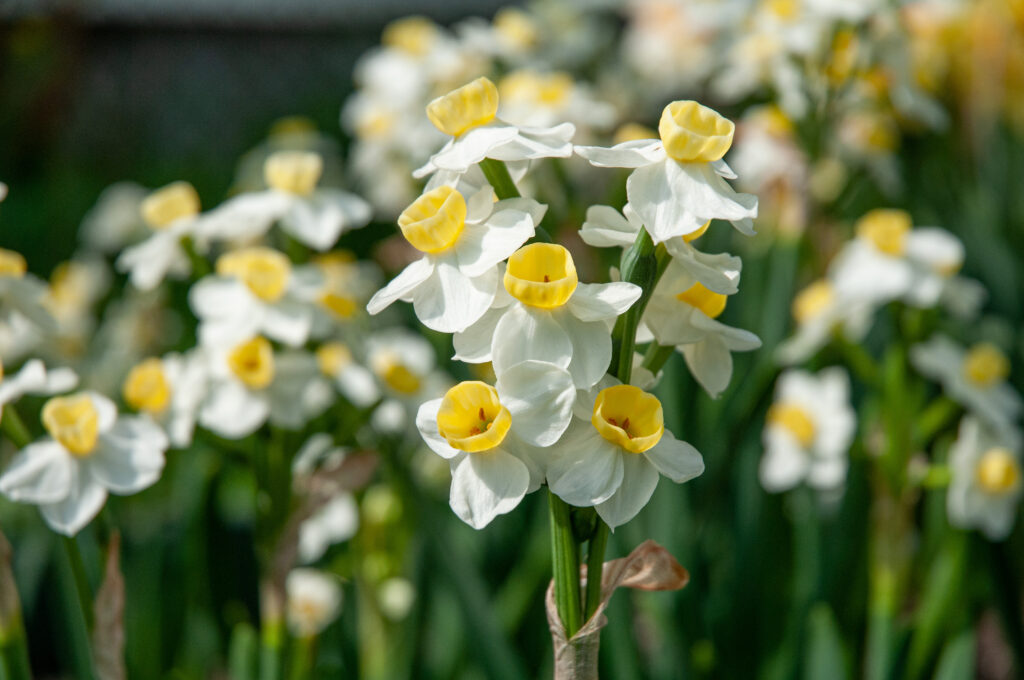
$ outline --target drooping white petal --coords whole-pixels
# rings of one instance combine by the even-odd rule
[[[740,259],[727,253],[712,254],[703,253],[680,239],[672,239],[666,243],[668,252],[672,255],[674,262],[695,280],[714,292],[729,295],[737,293],[742,263]]]
[[[568,335],[550,313],[544,310],[531,310],[518,303],[509,308],[498,322],[495,328],[492,344],[492,361],[496,374],[500,374],[514,365],[530,359],[552,363],[562,368],[568,368],[573,351],[573,345]]]
[[[666,157],[663,144],[658,138],[648,140],[633,140],[621,143],[610,148],[593,146],[576,146],[574,150],[579,155],[586,159],[594,166],[605,168],[613,167],[624,168],[638,168],[662,162]]]
[[[437,153],[431,157],[429,165],[441,170],[464,171],[471,166],[481,162],[496,147],[515,138],[518,134],[518,130],[511,126],[492,126],[472,129],[457,139],[451,140]],[[413,174],[422,177],[434,170],[425,166]]]
[[[639,231],[638,226],[631,223],[620,213],[612,207],[604,205],[595,205],[588,208],[585,220],[579,232],[582,240],[589,245],[596,247],[628,247],[632,245]]]
[[[472,527],[482,529],[498,515],[507,513],[514,509],[524,497],[529,484],[529,472],[523,461],[497,447],[489,451],[468,455],[458,463],[453,471],[450,495],[450,505],[457,516]]]
[[[310,306],[291,300],[285,299],[273,304],[262,305],[262,317],[260,325],[262,333],[268,338],[282,343],[290,347],[298,347],[304,345],[309,338],[313,322],[313,312]]]
[[[512,418],[512,430],[516,436],[528,444],[541,447],[551,446],[560,438],[570,423],[576,390],[569,372],[553,364],[535,361],[527,361],[513,366],[499,375],[495,385],[500,401],[509,411]]]
[[[625,523],[637,515],[642,508],[648,503],[659,481],[658,471],[641,455],[626,453],[620,456],[623,466],[623,477],[621,485],[609,499],[595,506],[598,515],[613,529]]]
[[[497,325],[506,312],[506,308],[500,308],[492,307],[476,322],[462,331],[453,335],[453,344],[455,352],[453,359],[469,363],[483,363],[491,360],[492,343]]]
[[[0,381],[0,405],[8,403],[17,399],[26,393],[43,391],[47,383],[47,376],[45,367],[42,361],[38,359],[30,359],[16,374],[3,377]]]
[[[71,454],[55,441],[50,439],[45,439],[30,444],[19,451],[10,462],[0,479],[0,492],[13,501],[28,503],[52,503],[63,499],[69,494],[74,475],[74,467],[76,463]]]
[[[113,401],[98,392],[92,391],[86,391],[85,393],[90,399],[97,413],[98,421],[98,430],[101,434],[110,430],[114,425],[117,419],[117,408]]]
[[[699,342],[682,346],[682,352],[691,373],[712,398],[717,398],[727,387],[731,379],[733,364],[730,351],[722,340],[716,337],[709,337]]]
[[[435,268],[430,257],[424,257],[410,264],[383,288],[376,292],[367,304],[367,311],[372,315],[376,315],[396,301],[400,299],[410,300],[413,291],[432,275]]]
[[[614,319],[628,310],[639,298],[643,290],[637,285],[626,282],[612,282],[603,284],[593,284],[579,283],[568,302],[567,307],[577,319],[587,322]]]
[[[184,267],[187,272],[188,260],[179,243],[179,236],[168,231],[158,231],[142,242],[125,249],[117,259],[116,264],[118,271],[129,273],[132,285],[143,292],[156,288],[172,270],[180,270]]]
[[[164,453],[169,443],[163,430],[147,419],[140,417],[124,417],[119,419],[111,430],[102,436],[96,448],[83,465],[97,482],[115,494],[132,494],[150,486],[158,480],[164,466]]]
[[[622,484],[623,475],[623,453],[620,448],[601,437],[590,423],[576,420],[556,447],[552,447],[547,469],[548,484],[551,491],[568,503],[577,506],[592,506],[608,500]]]
[[[604,321],[584,322],[569,313],[561,314],[560,320],[572,345],[572,357],[568,369],[577,387],[581,389],[589,388],[606,374],[612,355],[612,344],[608,324]]]
[[[507,162],[544,158],[566,158],[572,155],[573,147],[570,141],[575,132],[575,126],[570,123],[563,123],[550,128],[540,128],[518,127],[518,134],[508,140],[496,145],[487,153],[488,157]]]
[[[196,226],[197,240],[249,240],[263,235],[268,231],[274,222],[287,212],[296,197],[274,190],[244,194],[228,200],[199,219]]]
[[[107,498],[107,490],[84,471],[76,468],[67,496],[59,502],[40,505],[40,511],[49,526],[54,530],[66,536],[74,536],[98,514]]]
[[[700,476],[704,470],[704,463],[701,455],[693,446],[686,442],[675,438],[670,431],[665,430],[659,442],[653,447],[642,454],[658,471],[677,483],[682,483]]]
[[[759,474],[762,486],[769,492],[779,492],[791,489],[801,482],[806,476],[811,463],[807,453],[788,430],[781,427],[768,427],[764,433],[765,453],[760,463]]]
[[[468,277],[480,276],[497,265],[513,253],[535,233],[535,226],[530,214],[523,211],[506,209],[493,213],[487,221],[481,224],[467,227],[459,239],[454,249],[460,271]]]
[[[250,434],[260,427],[267,419],[270,409],[269,401],[265,395],[250,392],[242,384],[232,380],[226,380],[213,385],[209,394],[199,413],[199,423],[204,427],[222,436],[232,439],[240,439]]]
[[[380,390],[372,373],[364,366],[354,363],[350,363],[342,368],[335,377],[339,390],[343,396],[354,405],[361,408],[368,407],[380,399]]]
[[[369,220],[371,213],[370,206],[361,198],[353,194],[335,189],[321,188],[305,199],[293,201],[281,219],[282,227],[299,241],[317,250],[323,251],[328,249],[336,243],[339,236],[345,231],[364,226]]]
[[[440,259],[435,264],[433,273],[412,293],[415,313],[420,321],[429,328],[440,332],[451,333],[463,331],[479,319],[491,306],[498,283],[497,269],[491,269],[476,277],[465,276],[452,261]]]
[[[442,399],[438,398],[426,402],[419,407],[416,417],[416,426],[428,447],[436,453],[446,459],[453,459],[462,452],[449,445],[447,441],[439,432],[437,418]]]

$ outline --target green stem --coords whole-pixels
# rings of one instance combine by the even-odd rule
[[[18,620],[11,625],[3,633],[3,638],[0,642],[0,676],[6,680],[32,680],[32,674],[27,649],[27,643],[23,626],[19,616]]]
[[[601,596],[601,584],[603,572],[603,562],[610,531],[608,525],[603,521],[599,519],[594,535],[589,542],[587,564],[588,579],[585,591],[585,601],[584,622],[589,621],[595,613],[600,602]]]
[[[990,542],[990,566],[992,570],[992,576],[997,594],[995,598],[999,609],[1006,638],[1014,654],[1016,669],[1024,669],[1024,627],[1021,608],[1021,591],[1018,578],[1004,542]]]
[[[639,299],[623,314],[618,317],[612,333],[613,355],[609,372],[623,383],[628,384],[631,377],[636,330],[662,270],[659,266],[655,245],[646,230],[641,228],[633,245],[624,252],[622,266],[622,280],[640,286],[642,291]]]
[[[557,611],[565,629],[567,639],[571,638],[581,627],[581,608],[579,582],[579,547],[574,538],[570,519],[570,506],[549,490],[550,515],[555,598]]]
[[[75,591],[75,597],[69,597],[65,603],[67,608],[67,618],[71,640],[72,653],[76,669],[76,676],[89,680],[95,677],[90,641],[91,637],[93,607],[91,590],[86,577],[83,560],[75,539],[68,537],[62,537],[68,570],[64,575],[65,593],[73,587]]]
[[[12,443],[18,448],[23,448],[32,442],[32,437],[26,425],[17,412],[14,406],[10,404],[3,407],[3,411],[2,420],[0,420],[0,428]]]
[[[79,603],[88,629],[92,631],[93,621],[93,613],[92,592],[88,581],[82,556],[75,538],[62,536],[62,541],[73,575]]]
[[[313,658],[315,637],[306,635],[296,638],[292,647],[290,668],[288,676],[289,680],[305,680],[310,677],[313,664]]]
[[[940,396],[933,400],[921,414],[916,423],[913,430],[915,443],[919,446],[925,445],[960,412],[960,406],[945,396]]]
[[[837,332],[834,337],[834,343],[857,376],[864,382],[870,385],[876,385],[879,378],[879,370],[875,361],[860,344],[853,343]]]
[[[485,177],[493,188],[498,199],[501,200],[522,197],[511,177],[506,165],[501,161],[489,158],[485,158],[479,165]]]
[[[281,675],[282,650],[284,637],[284,627],[282,622],[279,618],[274,620],[264,620],[261,625],[260,642],[260,653],[259,676],[260,680],[278,680]]]
[[[180,241],[180,245],[189,260],[192,271],[192,277],[197,280],[211,273],[212,269],[208,261],[197,252],[193,240],[188,236],[184,236]]]
[[[675,351],[675,347],[671,346],[664,346],[660,345],[656,342],[652,342],[649,346],[646,352],[643,360],[642,367],[648,370],[655,375],[660,371],[670,358]]]

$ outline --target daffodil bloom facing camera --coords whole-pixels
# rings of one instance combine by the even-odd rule
[[[171,353],[161,358],[149,358],[133,366],[126,376],[122,386],[122,393],[125,403],[131,408],[147,415],[165,429],[174,448],[185,448],[191,444],[200,405],[206,395],[209,377],[208,360],[202,349],[194,349],[184,354]]]
[[[589,390],[579,392],[574,407],[575,416],[563,439],[551,451],[547,467],[547,480],[551,491],[571,505],[584,507],[593,506],[602,519],[613,529],[633,518],[647,504],[657,485],[660,472],[679,484],[703,474],[704,464],[701,455],[692,445],[676,439],[665,427],[661,403],[655,396],[631,385],[623,385],[609,376]]]
[[[947,496],[947,511],[951,525],[966,529],[979,529],[992,541],[1004,540],[1012,530],[1018,507],[1024,488],[1024,470],[1021,457],[1018,432],[998,434],[975,417],[967,416],[961,421],[959,433],[950,453],[951,480]]]
[[[377,431],[398,432],[410,428],[416,411],[424,401],[446,390],[452,382],[436,365],[436,357],[433,347],[424,337],[399,327],[382,330],[372,334],[366,340],[364,353],[365,363],[376,379],[379,396],[384,400],[371,416],[371,423]]]
[[[128,496],[148,487],[158,480],[164,465],[164,453],[168,445],[167,438],[161,429],[146,418],[118,416],[116,406],[107,398],[93,392],[81,392],[69,396],[52,398],[43,406],[41,419],[49,436],[27,446],[17,453],[0,478],[0,491],[11,500],[39,505],[44,518],[53,530],[69,536],[75,535],[99,513],[109,492]]]
[[[203,240],[250,241],[264,235],[278,221],[285,232],[309,247],[322,251],[331,248],[343,232],[364,226],[371,217],[370,207],[364,200],[353,194],[341,190],[317,186],[323,170],[323,160],[317,153],[306,151],[279,151],[268,156],[264,164],[264,177],[268,188],[263,191],[243,194],[229,200],[203,218],[198,234]]]
[[[297,568],[289,572],[285,582],[287,597],[287,619],[289,628],[296,637],[305,638],[314,637],[325,629],[338,615],[342,602],[342,591],[336,578],[324,572],[308,568]]]
[[[780,363],[787,365],[795,364],[810,358],[830,341],[834,333],[839,332],[848,340],[857,342],[868,332],[877,303],[869,298],[861,298],[848,289],[839,289],[831,279],[823,278],[812,282],[799,291],[794,298],[791,308],[796,327],[794,334],[778,345],[776,357]]]
[[[789,490],[804,481],[813,488],[827,490],[840,487],[845,480],[848,463],[848,452],[856,424],[855,414],[849,403],[849,378],[843,369],[835,367],[820,371],[816,374],[793,370],[784,372],[777,381],[775,400],[768,411],[763,438],[765,452],[760,465],[760,481],[766,489],[773,492]]]
[[[399,299],[412,301],[417,316],[424,325],[437,331],[452,333],[462,331],[480,319],[493,303],[499,284],[499,264],[531,237],[545,210],[544,206],[529,199],[517,198],[494,202],[494,191],[488,185],[467,199],[457,189],[443,185],[424,194],[404,211],[397,221],[404,238],[424,256],[408,266],[386,286],[375,294],[366,308],[375,315]]]
[[[486,158],[504,161],[519,161],[557,157],[565,158],[572,154],[571,140],[576,128],[570,123],[538,128],[510,125],[496,117],[499,104],[498,88],[487,77],[481,77],[434,100],[427,106],[427,116],[436,128],[451,138],[428,162],[414,173],[414,177],[424,177],[441,170],[463,173]]]
[[[206,348],[209,364],[209,390],[199,409],[199,424],[225,438],[240,439],[254,432],[266,422],[288,429],[300,429],[313,418],[321,414],[333,400],[333,391],[327,380],[321,375],[315,358],[305,351],[295,350],[277,353],[269,341],[261,336],[227,339],[221,344]]]
[[[661,346],[675,346],[683,355],[692,374],[714,399],[729,385],[732,373],[731,352],[756,350],[762,343],[752,332],[727,326],[717,320],[726,307],[727,295],[710,289],[700,282],[678,262],[673,261],[668,267],[655,289],[643,317],[638,341],[656,340]],[[722,274],[738,284],[740,271],[731,267],[739,263],[737,258],[735,262],[723,261]]]
[[[757,197],[747,194],[737,194],[725,180],[737,177],[722,159],[732,144],[734,124],[714,111],[693,101],[676,101],[664,108],[659,127],[660,139],[628,141],[609,148],[578,146],[576,152],[598,167],[634,168],[627,181],[627,193],[629,204],[656,244],[698,232],[711,219],[729,220],[742,234],[754,234],[752,219],[757,216]]]
[[[940,382],[948,396],[962,405],[998,432],[1006,433],[1015,430],[1015,423],[1022,411],[1021,395],[1007,382],[1011,367],[1009,359],[997,345],[986,342],[977,343],[966,350],[944,335],[935,335],[926,342],[913,346],[910,351],[910,359],[913,366],[925,376]]]
[[[522,247],[509,258],[504,275],[504,290],[496,296],[494,306],[476,323],[454,337],[457,359],[472,363],[491,361],[498,376],[522,361],[534,360],[552,363],[568,370],[578,388],[585,389],[596,383],[606,373],[612,354],[610,331],[612,323],[640,297],[641,289],[634,284],[623,282],[600,284],[580,284],[572,257],[567,249],[560,245],[536,243]]]
[[[199,224],[200,200],[195,188],[187,182],[178,181],[152,192],[139,203],[139,209],[143,222],[153,231],[147,239],[124,250],[116,261],[117,270],[128,273],[133,286],[141,290],[150,290],[156,287],[170,274],[184,277],[190,270],[189,261],[181,245],[181,239],[194,235]]]
[[[294,267],[283,253],[267,247],[257,246],[227,252],[217,259],[215,275],[205,277],[194,285],[189,294],[189,302],[200,322],[200,339],[203,344],[217,344],[224,336],[253,335],[260,334],[294,347],[304,344],[310,335],[314,316],[313,301],[321,288],[322,279],[313,267]]]
[[[453,510],[463,521],[477,529],[483,528],[498,515],[508,513],[518,505],[526,493],[538,489],[544,480],[546,451],[538,452],[532,447],[549,447],[556,443],[570,423],[575,392],[571,376],[563,369],[553,364],[527,360],[502,373],[494,387],[479,381],[463,382],[450,389],[443,398],[426,402],[419,409],[416,424],[424,440],[433,451],[450,462],[452,471],[450,503]]]

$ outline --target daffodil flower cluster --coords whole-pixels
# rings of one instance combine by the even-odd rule
[[[664,109],[660,138],[622,144],[612,148],[576,147],[575,151],[600,167],[621,166],[635,168],[627,183],[629,199],[624,215],[608,206],[592,206],[580,233],[585,242],[595,246],[644,247],[650,263],[660,254],[645,282],[581,283],[572,252],[537,236],[546,207],[521,195],[503,163],[515,164],[570,155],[573,126],[565,122],[544,133],[498,121],[500,89],[481,77],[429,103],[426,115],[450,138],[420,172],[433,173],[425,191],[402,212],[397,222],[406,241],[423,254],[371,298],[367,310],[376,314],[398,300],[411,302],[418,319],[429,328],[452,334],[456,360],[492,364],[496,382],[464,381],[419,407],[416,424],[426,444],[452,466],[451,507],[460,518],[477,529],[515,508],[526,494],[544,485],[571,506],[590,507],[613,529],[635,516],[650,499],[661,473],[678,483],[697,477],[704,468],[699,452],[666,430],[661,402],[639,384],[619,381],[613,337],[632,368],[635,341],[680,348],[697,378],[715,396],[726,387],[731,373],[731,351],[754,349],[760,344],[755,335],[718,322],[728,295],[738,291],[739,257],[702,254],[691,243],[715,218],[733,221],[741,231],[751,232],[757,199],[734,193],[725,180],[735,176],[721,159],[731,144],[733,123],[695,102],[674,102]],[[620,330],[631,310],[637,310],[627,331]]]

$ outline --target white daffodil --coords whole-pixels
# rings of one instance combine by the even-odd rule
[[[856,424],[856,416],[849,403],[849,378],[843,369],[835,367],[812,374],[804,371],[790,370],[783,373],[777,381],[775,399],[767,414],[763,440],[765,452],[760,465],[760,481],[767,491],[776,492],[788,490],[805,480],[811,487],[821,490],[836,489],[844,483],[848,466],[848,452]]]
[[[1007,381],[1011,368],[1009,359],[996,345],[984,342],[976,344],[966,351],[954,341],[944,335],[935,335],[926,342],[913,346],[910,351],[910,359],[915,368],[924,375],[940,382],[948,396],[962,405],[1002,434],[1011,431],[1022,410],[1022,402],[1019,394]]]
[[[186,354],[169,354],[161,358],[149,358],[135,365],[128,373],[122,386],[122,393],[126,404],[132,409],[144,413],[162,426],[168,434],[172,447],[185,448],[191,444],[199,408],[206,394],[209,377],[208,359],[198,348]]]
[[[231,251],[221,256],[216,263],[216,275],[203,278],[192,287],[189,296],[190,305],[200,321],[200,339],[203,344],[218,344],[222,338],[260,334],[293,347],[303,345],[309,337],[313,322],[314,310],[311,302],[323,284],[315,269],[294,267],[284,254],[270,248],[258,246]]]
[[[665,242],[666,248],[678,267],[711,290],[727,295],[737,292],[738,277],[733,274],[741,269],[741,259],[726,253],[708,254],[696,249],[691,243],[705,233],[711,222],[707,222],[697,231],[687,235],[673,238]],[[585,221],[580,230],[581,239],[589,245],[597,247],[627,247],[632,246],[643,224],[628,203],[621,213],[608,206],[596,205],[588,208]]]
[[[287,597],[287,621],[292,634],[300,638],[311,638],[323,631],[338,615],[342,601],[342,592],[336,578],[321,571],[309,568],[298,568],[290,571],[285,582]]]
[[[587,88],[575,82],[569,73],[562,71],[544,73],[530,69],[518,69],[505,75],[497,84],[499,94],[501,118],[517,125],[544,127],[553,125],[560,121],[568,121],[580,128],[594,130],[604,130],[614,126],[617,115],[614,107],[609,103],[597,100]]]
[[[29,359],[16,374],[8,376],[4,374],[2,362],[0,362],[0,415],[4,405],[17,401],[22,396],[26,394],[51,395],[69,391],[78,385],[78,376],[69,368],[58,368],[47,370],[42,361],[37,359]]]
[[[343,232],[365,226],[371,217],[370,207],[363,199],[345,191],[317,186],[324,168],[320,154],[306,151],[280,151],[270,155],[264,163],[264,176],[268,189],[258,192],[243,194],[228,200],[203,218],[199,234],[204,240],[251,241],[264,235],[278,221],[284,231],[311,248],[322,251],[331,248]]]
[[[208,393],[199,410],[199,424],[217,434],[232,439],[240,439],[254,432],[266,422],[288,429],[299,429],[326,409],[333,397],[332,387],[320,374],[315,358],[302,350],[275,354],[270,342],[260,335],[240,342],[214,347],[210,350],[210,383]]]
[[[27,272],[27,262],[21,254],[10,250],[0,249],[0,331],[0,336],[4,336],[0,348],[3,352],[2,357],[7,360],[13,360],[32,350],[31,343],[57,331],[57,322],[45,306],[47,293],[46,285],[33,275]]]
[[[737,194],[725,180],[737,177],[722,159],[733,141],[734,124],[714,111],[693,101],[675,101],[664,108],[659,127],[660,139],[626,141],[610,148],[577,146],[575,151],[598,167],[634,168],[627,181],[627,194],[630,205],[655,242],[659,243],[700,231],[710,219],[729,220],[742,234],[754,234],[752,219],[757,216],[757,197],[747,194]]]
[[[776,352],[776,360],[785,365],[797,364],[808,359],[829,342],[834,332],[841,332],[846,339],[855,342],[860,341],[869,329],[877,303],[869,297],[859,299],[855,292],[847,289],[838,289],[830,279],[824,278],[813,282],[798,292],[793,301],[791,309],[796,325],[795,334],[778,345]]]
[[[575,390],[570,374],[556,365],[528,360],[502,373],[494,387],[478,381],[463,382],[450,389],[443,398],[426,402],[419,409],[416,424],[424,440],[433,451],[450,462],[452,473],[450,504],[454,512],[470,526],[480,530],[498,515],[508,513],[517,506],[525,494],[540,487],[545,475],[540,458],[530,447],[550,447],[561,437],[571,420]]]
[[[543,158],[565,158],[572,155],[572,138],[576,129],[571,123],[539,128],[511,125],[496,118],[499,104],[498,88],[488,78],[481,77],[431,102],[427,107],[427,116],[438,129],[452,137],[428,162],[414,173],[414,177],[424,177],[440,170],[462,173],[486,158],[502,161],[519,161]]]
[[[345,251],[333,251],[311,257],[312,270],[305,266],[297,268],[302,277],[310,282],[319,281],[320,286],[308,285],[297,287],[296,292],[314,306],[314,313],[311,337],[322,339],[330,337],[353,323],[363,312],[368,301],[380,286],[381,271],[373,262],[357,260],[353,254]]]
[[[144,417],[119,417],[114,402],[94,392],[83,392],[68,396],[51,398],[43,407],[41,418],[49,436],[25,447],[15,456],[0,479],[0,491],[13,501],[37,504],[50,527],[62,534],[73,536],[92,520],[103,506],[109,492],[121,495],[133,494],[150,486],[158,480],[164,465],[164,453],[169,443],[163,430]]]
[[[1024,486],[1018,433],[996,434],[975,417],[967,416],[961,422],[959,433],[950,453],[951,480],[947,496],[947,512],[951,524],[964,529],[979,529],[992,541],[1004,540],[1012,530]]]
[[[619,384],[609,376],[591,390],[579,393],[575,406],[576,416],[563,438],[551,449],[547,470],[547,480],[551,491],[573,506],[593,506],[604,521],[613,529],[632,519],[648,502],[656,487],[661,473],[680,484],[703,474],[704,464],[701,455],[692,445],[676,439],[664,426],[662,405],[657,398],[635,386]]]
[[[97,307],[109,289],[111,282],[111,273],[105,259],[89,256],[82,258],[76,258],[63,262],[54,268],[43,304],[57,322],[57,329],[50,341],[59,355],[79,356],[84,353],[93,337],[98,319]]]
[[[492,362],[498,376],[522,361],[534,360],[552,363],[568,370],[578,388],[585,389],[595,384],[607,371],[612,352],[610,332],[614,320],[640,298],[641,289],[632,283],[580,284],[574,262],[568,250],[560,245],[536,243],[522,247],[509,258],[504,275],[504,288],[508,295],[496,295],[494,306],[475,324],[454,336],[455,358],[470,363]]]
[[[716,320],[725,308],[728,295],[710,289],[700,282],[680,264],[674,261],[669,265],[654,291],[642,319],[643,328],[648,330],[638,335],[638,341],[648,340],[651,336],[662,346],[675,346],[683,354],[690,371],[696,379],[713,398],[717,398],[730,382],[733,368],[731,352],[752,350],[761,346],[760,338],[748,331],[727,326]],[[725,262],[720,274],[738,284],[740,271],[731,267],[739,264],[738,258],[732,258],[736,262]]]
[[[360,408],[369,407],[381,398],[381,390],[372,371],[355,360],[349,347],[343,343],[335,341],[326,343],[317,348],[316,356],[321,372],[334,382],[339,391],[350,403]]]
[[[499,283],[499,264],[531,237],[546,208],[534,200],[518,198],[495,202],[493,190],[488,186],[466,200],[459,191],[449,186],[441,186],[424,194],[405,210],[397,221],[407,241],[425,255],[408,266],[386,286],[375,294],[366,308],[375,315],[399,299],[412,301],[417,316],[424,325],[437,331],[451,333],[462,331],[477,321],[492,306]]]
[[[416,411],[424,401],[446,390],[451,384],[450,379],[437,369],[434,349],[426,339],[403,328],[391,328],[374,333],[367,338],[365,348],[365,364],[376,377],[383,401],[372,416],[372,423],[375,429],[388,432],[396,432],[404,429],[413,421]]]
[[[80,228],[82,239],[88,246],[102,253],[112,253],[120,251],[126,244],[136,242],[146,237],[150,231],[145,222],[141,208],[143,202],[149,193],[145,188],[132,182],[118,182],[103,190],[95,204],[83,218]]]
[[[132,284],[140,290],[151,290],[161,283],[169,274],[184,275],[190,271],[190,263],[181,243],[183,238],[194,236],[199,223],[200,199],[194,187],[187,182],[177,181],[150,194],[139,204],[142,219],[154,231],[147,239],[124,250],[115,263],[119,271],[128,273]]]

